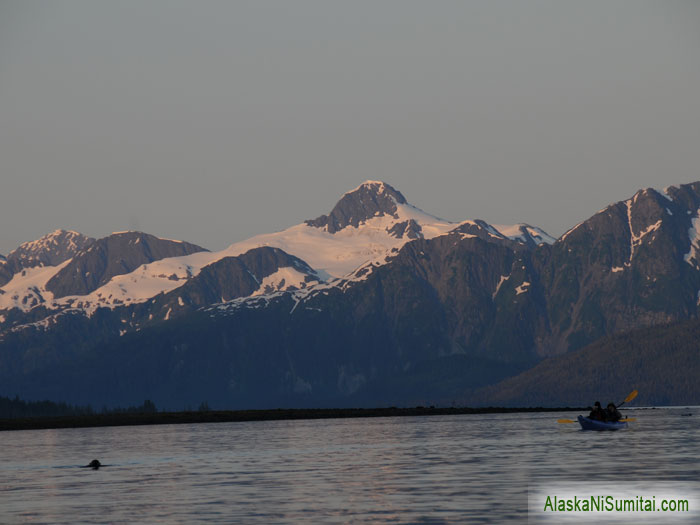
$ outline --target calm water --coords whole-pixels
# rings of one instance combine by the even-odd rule
[[[628,411],[639,420],[624,432],[581,432],[576,425],[556,424],[557,417],[575,418],[575,413],[494,415],[265,422],[0,432],[0,523],[112,523],[119,522],[328,523],[369,522],[451,523],[528,522],[528,487],[554,483],[598,480],[616,483],[631,480],[696,482],[700,477],[700,408]],[[96,471],[79,467],[96,458],[108,466]],[[693,411],[693,417],[680,416]]]

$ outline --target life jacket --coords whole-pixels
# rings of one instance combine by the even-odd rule
[[[602,408],[598,407],[594,407],[592,411],[591,411],[589,415],[589,419],[600,421],[604,421],[605,419],[605,412]]]
[[[621,418],[621,414],[616,408],[612,409],[614,410],[606,409],[606,420],[610,422],[616,422],[620,420]]]

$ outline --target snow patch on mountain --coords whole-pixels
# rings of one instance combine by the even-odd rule
[[[690,244],[689,252],[684,255],[684,261],[692,266],[697,268],[700,261],[698,261],[698,254],[700,251],[700,209],[698,209],[695,218],[691,219],[691,228],[689,228],[688,233]]]
[[[645,229],[635,234],[632,222],[632,211],[633,205],[637,200],[640,193],[637,193],[632,199],[626,201],[628,225],[630,234],[630,253],[628,262],[624,264],[629,267],[635,254],[636,248],[640,246],[647,235],[659,229],[662,223],[661,219],[652,224],[648,225]]]
[[[307,274],[300,272],[296,269],[291,267],[283,267],[276,272],[264,278],[260,284],[260,288],[253,293],[252,296],[257,296],[281,291],[297,289],[303,289],[312,284],[318,283],[318,281],[307,282]]]
[[[670,194],[671,189],[678,189],[674,186],[669,186],[660,191],[660,193],[657,189],[657,193],[668,200],[672,202],[673,202],[673,198]]]
[[[182,286],[188,279],[197,274],[204,264],[196,264],[200,260],[207,261],[208,252],[198,252],[189,256],[169,258],[142,265],[130,273],[115,276],[106,284],[89,294],[81,296],[76,295],[63,297],[56,301],[56,305],[66,305],[91,311],[99,307],[112,307],[144,302],[161,293],[166,293]],[[189,259],[191,264],[186,264],[181,260],[185,258]]]
[[[525,281],[515,289],[516,291],[516,295],[519,295],[528,291],[531,283],[526,281]]]
[[[545,244],[552,244],[557,240],[541,229],[524,223],[512,225],[492,225],[498,232],[512,240],[527,243],[530,238],[536,245]]]
[[[571,234],[577,229],[585,223],[581,222],[580,222],[566,232],[559,238],[557,242],[559,242],[563,241]]]
[[[0,310],[5,309],[17,308],[25,312],[39,305],[49,303],[53,300],[53,295],[50,291],[46,290],[46,284],[53,275],[69,263],[69,259],[57,266],[40,266],[24,269],[13,276],[12,280],[0,288]]]
[[[334,233],[305,224],[296,225],[281,232],[259,235],[245,241],[232,244],[226,251],[228,255],[237,255],[253,248],[264,246],[276,247],[303,260],[327,278],[340,278],[347,275],[360,266],[368,262],[381,259],[394,248],[399,248],[411,239],[393,236],[390,231],[395,225],[413,220],[421,227],[421,237],[428,239],[447,233],[457,225],[448,221],[443,221],[409,204],[397,204],[397,218],[390,215],[377,216],[362,222],[358,227],[348,226]]]
[[[504,282],[508,280],[510,277],[510,275],[501,275],[498,283],[495,290],[492,295],[492,297],[494,300]]]

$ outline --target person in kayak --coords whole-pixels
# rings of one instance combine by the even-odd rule
[[[605,421],[610,422],[617,422],[621,419],[622,415],[618,410],[614,403],[610,402],[607,406],[605,413]]]
[[[590,420],[605,421],[606,419],[606,414],[601,405],[599,401],[596,401],[593,408],[590,413],[588,417]]]

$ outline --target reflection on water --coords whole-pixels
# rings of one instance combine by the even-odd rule
[[[700,460],[698,456],[700,409],[691,417],[680,417],[687,409],[628,411],[639,419],[628,430],[616,432],[581,432],[576,425],[556,424],[557,417],[575,418],[575,413],[484,415],[262,422],[0,432],[0,522],[74,523],[78,522],[239,522],[243,523],[336,522],[401,522],[450,523],[527,522],[529,487],[568,482],[622,482],[629,480],[696,482],[700,477]],[[110,466],[95,470],[79,468],[95,458]]]

